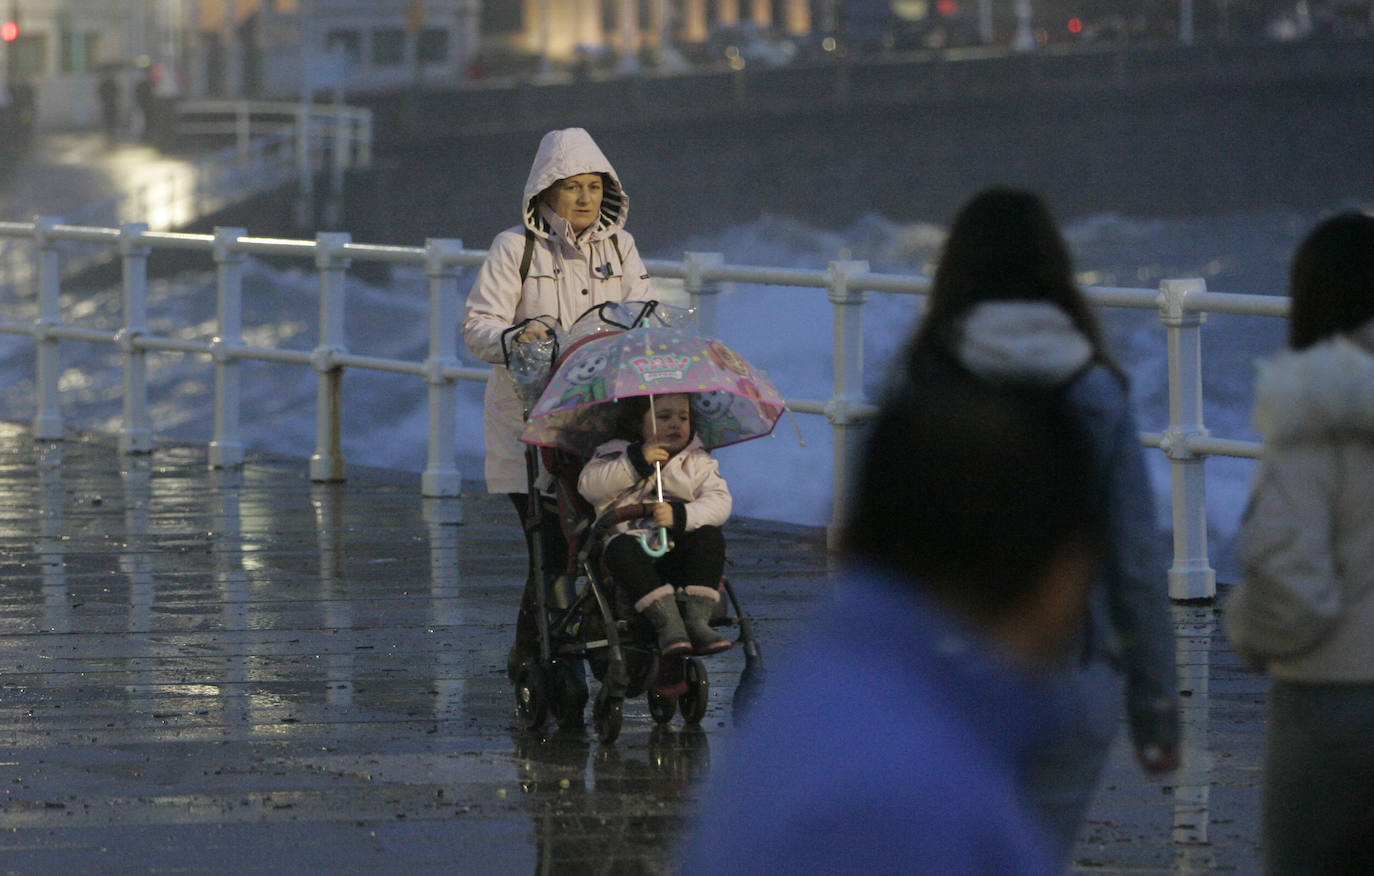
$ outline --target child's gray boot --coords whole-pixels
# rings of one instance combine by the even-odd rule
[[[685,599],[682,610],[687,634],[691,642],[694,654],[705,655],[718,653],[729,649],[733,643],[711,627],[709,622],[719,603],[720,595],[718,591],[707,587],[697,586],[689,586],[684,589]]]
[[[670,656],[690,653],[692,648],[679,611],[674,591],[670,585],[663,585],[653,590],[635,602],[635,608],[648,619],[656,631],[659,649],[661,656]]]

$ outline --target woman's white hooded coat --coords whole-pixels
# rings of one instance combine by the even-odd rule
[[[1244,580],[1226,603],[1226,624],[1231,643],[1242,659],[1265,667],[1275,678],[1304,683],[1374,682],[1374,322],[1350,336],[1337,337],[1275,358],[1261,371],[1257,385],[1254,420],[1265,441],[1262,461],[1236,545]]]
[[[589,308],[604,302],[648,298],[650,291],[648,274],[631,235],[625,228],[629,200],[611,164],[585,129],[571,128],[546,133],[537,151],[521,199],[523,223],[498,234],[468,296],[462,334],[471,353],[495,366],[487,385],[484,406],[487,490],[494,493],[516,493],[528,490],[523,447],[517,439],[523,427],[523,408],[504,364],[501,334],[514,325],[532,317],[546,317],[565,329]],[[585,173],[602,173],[607,177],[599,220],[578,237],[569,224],[540,201],[539,194],[559,180]],[[522,283],[520,273],[527,237],[532,241],[528,271]]]

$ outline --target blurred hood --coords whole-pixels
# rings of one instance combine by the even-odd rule
[[[992,301],[975,306],[964,318],[955,356],[963,366],[976,375],[991,382],[1025,381],[1053,385],[1066,381],[1086,365],[1093,357],[1093,346],[1077,329],[1068,315],[1056,305],[1042,301]]]
[[[1374,333],[1374,323],[1369,323],[1355,333],[1319,343],[1301,351],[1285,353],[1259,366],[1253,423],[1268,443],[1288,444],[1309,440],[1327,440],[1347,438],[1374,438]]]

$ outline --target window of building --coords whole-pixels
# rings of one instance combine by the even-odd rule
[[[355,29],[332,29],[326,34],[325,43],[326,52],[343,51],[350,61],[357,65],[362,62],[362,35],[360,31]]]
[[[372,61],[375,66],[382,67],[392,67],[401,65],[404,60],[405,32],[398,28],[384,28],[373,31],[372,52]]]
[[[60,34],[59,70],[62,74],[90,70],[99,56],[99,32],[77,33],[64,29]]]
[[[442,64],[448,61],[448,30],[444,28],[425,28],[418,35],[417,50],[419,62],[426,64]]]
[[[46,34],[26,35],[21,35],[8,46],[10,68],[12,72],[24,74],[44,74],[47,69],[47,38]]]
[[[524,32],[525,27],[524,18],[524,3],[512,2],[485,3],[480,18],[480,30],[482,35],[498,35]]]

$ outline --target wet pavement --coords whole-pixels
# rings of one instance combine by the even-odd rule
[[[613,746],[599,746],[591,733],[533,736],[517,731],[504,661],[526,559],[509,504],[470,488],[462,499],[423,500],[416,475],[352,468],[346,484],[312,485],[304,460],[254,458],[239,472],[208,471],[204,448],[161,447],[148,456],[120,456],[111,441],[83,438],[40,444],[21,426],[0,427],[0,873],[95,874],[166,872],[555,874],[672,872],[677,841],[699,787],[732,732],[731,698],[744,660],[737,652],[710,659],[711,698],[701,726],[656,728],[642,697],[626,703],[622,733]],[[1265,682],[1239,668],[1219,633],[1215,607],[1175,607],[1185,712],[1185,768],[1167,781],[1146,781],[1119,743],[1076,849],[1073,873],[1257,873],[1256,823]],[[769,662],[786,652],[825,592],[828,558],[818,530],[735,520],[731,525],[731,576]],[[118,193],[131,167],[156,157],[131,144],[107,148],[96,134],[53,135],[25,172],[11,175],[0,198],[7,220],[66,213]]]
[[[743,660],[738,650],[707,661],[713,687],[702,725],[656,727],[642,698],[627,702],[620,739],[602,747],[591,732],[534,736],[517,731],[504,663],[525,556],[509,504],[472,490],[460,499],[422,500],[416,475],[352,468],[345,484],[311,484],[305,461],[254,458],[239,472],[210,471],[202,448],[162,447],[146,456],[121,456],[106,439],[34,442],[25,427],[0,425],[0,869],[19,874],[152,872],[671,873],[680,829],[732,728],[731,699]],[[1264,684],[1239,669],[1219,638],[1212,606],[1176,608],[1187,717],[1187,767],[1168,782],[1147,782],[1119,749],[1074,856],[1079,873],[1256,872],[1255,825]],[[787,650],[824,593],[828,562],[821,531],[741,520],[731,525],[731,575],[768,661]]]
[[[116,202],[133,198],[151,186],[173,186],[184,191],[192,182],[192,168],[184,156],[168,155],[147,144],[122,140],[110,143],[101,133],[85,131],[40,132],[31,151],[0,178],[0,221],[31,222],[35,215],[58,216],[72,223],[113,224],[129,218],[133,203],[120,207]],[[156,231],[169,228],[171,217],[140,215],[140,221],[147,221]]]

